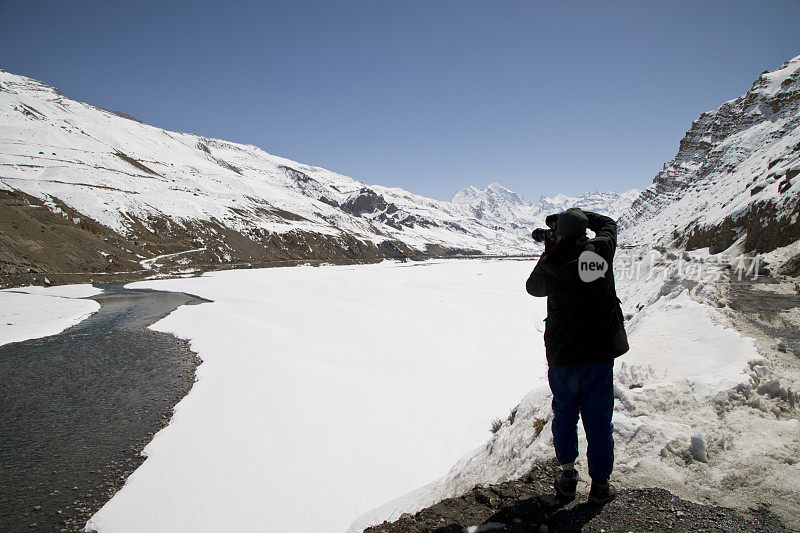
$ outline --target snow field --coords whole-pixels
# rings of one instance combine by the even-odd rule
[[[100,304],[93,300],[83,299],[103,292],[87,284],[47,287],[32,286],[0,290],[0,345],[53,335],[57,334],[89,317],[93,313],[100,309]]]
[[[660,254],[653,252],[655,260],[638,250],[616,259],[632,261],[640,274],[632,279],[616,276],[624,311],[633,315],[627,324],[631,351],[615,361],[615,470],[611,478],[625,486],[663,487],[686,499],[744,508],[769,504],[792,527],[800,526],[796,513],[800,482],[800,426],[795,408],[797,384],[767,365],[752,342],[732,328],[733,312],[725,306],[724,290],[712,281],[684,282],[673,271],[663,274]],[[463,494],[477,484],[498,483],[525,475],[535,460],[553,458],[551,394],[543,376],[517,406],[515,418],[509,419],[484,445],[458,461],[446,476],[390,501],[353,521],[348,532],[359,532],[370,525],[397,518],[404,512],[413,513],[446,498]],[[583,482],[578,489],[588,493],[585,434],[579,424],[579,468]]]
[[[343,532],[356,516],[444,474],[458,458],[485,442],[492,418],[504,417],[545,370],[542,338],[533,326],[544,318],[544,299],[534,300],[524,292],[524,283],[533,265],[528,261],[434,261],[422,263],[390,263],[349,267],[329,266],[219,272],[192,279],[139,282],[132,286],[184,291],[209,299],[214,303],[182,307],[153,327],[189,339],[202,359],[194,388],[177,406],[172,422],[144,449],[148,458],[117,494],[91,520],[86,528],[102,531],[209,531],[265,527],[276,531]]]

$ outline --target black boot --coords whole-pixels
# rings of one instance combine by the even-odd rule
[[[607,482],[603,483],[597,483],[593,479],[588,499],[588,503],[596,505],[601,505],[609,502],[613,500],[617,492],[615,487],[611,484]]]
[[[577,470],[571,469],[573,470],[562,470],[560,475],[554,483],[555,488],[559,499],[566,500],[571,500],[575,498],[578,478]]]

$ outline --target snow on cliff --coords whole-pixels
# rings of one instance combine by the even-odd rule
[[[795,245],[790,253],[780,254],[782,248],[794,245],[800,238],[800,225],[796,223],[800,212],[800,72],[800,55],[773,71],[761,74],[745,94],[699,116],[681,141],[678,153],[658,174],[651,185],[642,192],[622,218],[625,241],[674,245],[692,249],[712,247],[712,251],[721,251],[735,245],[734,251],[770,253],[782,263],[794,259],[795,264],[787,264],[787,272],[796,273],[800,267]]]

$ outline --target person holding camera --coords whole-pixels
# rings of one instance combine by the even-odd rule
[[[556,455],[562,467],[560,475],[555,481],[556,492],[561,499],[571,500],[575,497],[578,478],[574,463],[578,456],[577,422],[582,418],[588,444],[587,455],[589,475],[592,481],[588,499],[592,504],[604,504],[615,498],[616,490],[609,480],[613,467],[613,360],[628,350],[623,317],[616,291],[612,266],[617,243],[617,224],[611,217],[573,208],[546,218],[547,228],[534,229],[533,238],[546,244],[543,253],[526,283],[526,292],[537,297],[547,297],[547,313],[544,336],[548,369],[548,380],[553,396],[552,404],[553,412],[552,430]],[[586,235],[587,227],[596,234],[591,240]]]

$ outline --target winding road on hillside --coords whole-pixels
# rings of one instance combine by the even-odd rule
[[[180,306],[204,303],[204,299],[181,293],[123,288],[119,285],[103,285],[104,292],[92,298],[101,304],[101,309],[89,318],[57,335],[0,346],[0,528],[4,531],[81,531],[87,520],[124,484],[125,480],[142,461],[141,450],[168,421],[175,405],[191,389],[198,360],[186,341],[147,328]]]

